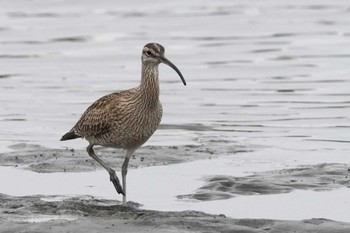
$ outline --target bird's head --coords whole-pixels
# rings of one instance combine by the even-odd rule
[[[180,77],[184,85],[186,85],[186,82],[183,76],[178,68],[164,56],[164,54],[165,50],[163,46],[157,43],[149,43],[144,46],[142,53],[142,63],[146,65],[152,65],[156,66],[160,64],[161,63],[163,63],[169,66],[175,70]]]

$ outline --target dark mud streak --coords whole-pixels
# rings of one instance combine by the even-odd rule
[[[26,59],[39,58],[42,56],[35,54],[18,54],[14,55],[10,54],[2,54],[1,56],[0,54],[0,59]]]
[[[51,39],[50,42],[86,42],[90,40],[91,38],[88,36],[73,36],[69,37],[64,37]]]
[[[60,13],[46,12],[30,13],[18,11],[15,11],[11,12],[7,12],[6,15],[7,17],[12,18],[20,18],[18,19],[25,18],[50,18],[67,17],[74,17],[79,16],[79,14],[73,13]]]
[[[5,79],[16,76],[18,75],[12,74],[0,74],[0,79]]]
[[[262,195],[273,194],[288,193],[294,190],[307,190],[320,191],[336,189],[344,187],[350,188],[350,166],[345,164],[320,164],[316,165],[311,165],[298,168],[264,172],[254,174],[254,175],[243,177],[221,176],[220,175],[211,177],[206,179],[206,184],[197,190],[197,192],[193,194],[178,196],[181,199],[187,198],[205,201],[231,198],[240,195]]]
[[[0,42],[0,43],[5,45],[18,44],[36,45],[44,44],[47,43],[43,41],[31,40],[12,40],[10,41],[4,41]]]
[[[312,139],[311,138],[309,139],[304,139],[307,141],[313,141],[326,142],[341,143],[350,143],[350,141],[346,140],[340,140],[332,139],[334,140],[330,139],[314,139],[316,138]]]

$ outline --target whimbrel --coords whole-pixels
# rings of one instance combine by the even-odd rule
[[[136,150],[146,142],[155,131],[160,123],[162,116],[162,106],[159,99],[159,79],[158,64],[163,63],[174,69],[180,77],[184,85],[186,85],[186,81],[177,67],[164,56],[165,49],[162,45],[155,43],[149,43],[144,46],[141,57],[142,63],[141,81],[139,86],[131,89],[117,92],[106,95],[94,102],[83,114],[77,123],[69,132],[62,136],[61,141],[79,138],[85,138],[89,143],[86,149],[88,154],[103,167],[106,169],[110,176],[110,180],[119,194],[123,194],[123,204],[126,204],[126,178],[129,160]],[[114,170],[110,167],[96,155],[93,149],[95,145],[114,148],[121,148],[126,150],[126,155],[122,167],[122,187]]]

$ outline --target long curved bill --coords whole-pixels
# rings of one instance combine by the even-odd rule
[[[183,76],[178,68],[171,62],[166,58],[163,56],[161,56],[159,57],[161,62],[169,66],[175,70],[180,77],[184,85],[186,86],[186,82]]]

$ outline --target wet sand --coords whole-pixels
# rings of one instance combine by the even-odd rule
[[[79,172],[92,171],[101,166],[86,154],[88,153],[84,150],[77,150],[73,148],[57,149],[46,148],[42,146],[23,143],[11,145],[12,152],[0,153],[0,165],[5,166],[20,166],[25,169],[37,172]],[[144,146],[138,150],[130,163],[129,168],[143,167],[159,165],[164,165],[192,161],[200,159],[213,159],[222,154],[229,154],[233,155],[239,153],[244,153],[252,150],[232,142],[228,145],[228,142],[223,140],[213,143],[210,139],[202,140],[202,145],[162,146]],[[109,164],[113,164],[116,168],[120,168],[125,158],[125,151],[121,150],[102,148],[97,146],[95,150],[103,160]],[[80,139],[76,141],[84,141]]]
[[[63,196],[34,195],[17,197],[0,194],[0,213],[1,232],[47,232],[48,228],[52,232],[175,232],[245,232],[249,233],[266,232],[350,232],[350,224],[326,219],[312,219],[296,221],[291,221],[264,219],[235,219],[227,217],[223,214],[215,215],[197,211],[156,211],[143,209],[141,204],[130,201],[127,206],[123,206],[119,201],[113,200],[101,199],[91,196],[77,196],[73,197]],[[238,177],[216,176],[208,178],[204,187],[198,189],[198,193],[177,198],[193,198],[203,201],[234,197],[234,195],[245,195],[268,194],[290,192],[295,189],[334,189],[344,186],[349,186],[348,166],[340,164],[321,164],[301,167],[302,168],[264,172],[249,176],[237,178]],[[69,171],[82,172],[98,168],[94,162],[90,161],[84,151],[78,151],[67,148],[61,150],[49,149],[36,145],[18,144],[12,147],[13,152],[1,154],[1,165],[12,166],[17,168],[49,173]],[[178,146],[177,148],[161,147],[144,147],[138,156],[152,152],[164,153],[170,151],[169,156],[159,157],[148,157],[141,160],[137,158],[132,161],[132,168],[189,161],[195,159],[208,159],[214,153],[203,146]],[[114,155],[107,158],[118,167],[122,162],[122,158]],[[107,154],[112,151],[100,149],[98,153]],[[185,151],[196,156],[190,157],[185,154],[180,156]],[[235,153],[244,153],[243,149]]]
[[[206,184],[202,187],[194,194],[180,196],[180,198],[190,198],[203,201],[223,199],[232,198],[239,195],[263,195],[287,193],[297,190],[303,190],[326,191],[345,187],[350,188],[350,166],[346,164],[318,164],[316,165],[309,165],[296,168],[271,171],[257,173],[253,175],[243,177],[221,176],[213,176],[206,179]]]
[[[2,214],[0,218],[1,228],[1,232],[72,232],[154,232],[158,233],[165,232],[240,232],[251,233],[274,232],[288,233],[309,232],[321,233],[331,232],[346,233],[350,231],[350,224],[323,219],[314,219],[299,221],[283,221],[259,219],[234,219],[228,218],[224,215],[211,215],[200,212],[193,211],[175,212],[164,212],[140,209],[131,205],[127,206],[116,204],[112,201],[100,200],[89,197],[79,197],[58,201],[47,202],[41,199],[48,197],[33,196],[18,198],[1,195],[0,210]]]

